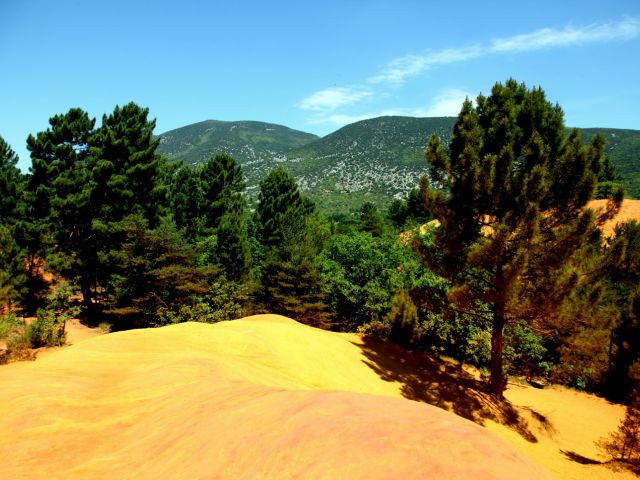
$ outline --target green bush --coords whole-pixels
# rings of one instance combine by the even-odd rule
[[[25,331],[25,338],[27,342],[32,348],[36,348],[54,346],[59,346],[65,344],[65,331],[66,315],[59,315],[51,309],[39,309],[37,312],[37,318],[32,323],[28,325]]]
[[[24,328],[24,321],[12,312],[5,316],[0,316],[0,339],[5,339],[17,334],[21,333]]]

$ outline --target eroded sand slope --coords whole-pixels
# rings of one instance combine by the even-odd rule
[[[371,366],[357,336],[320,331],[277,316],[267,315],[213,325],[190,323],[157,329],[130,331],[99,336],[55,352],[35,362],[8,365],[0,369],[0,453],[2,478],[154,478],[189,479],[376,478],[519,479],[548,478],[547,474],[523,454],[478,425],[433,406],[403,398],[402,383],[381,377]]]

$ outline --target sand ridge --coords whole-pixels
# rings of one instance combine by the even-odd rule
[[[279,316],[266,315],[212,325],[187,323],[157,329],[126,331],[99,336],[56,351],[35,362],[12,364],[0,369],[3,392],[0,404],[0,458],[5,459],[0,478],[302,478],[541,478],[551,478],[530,459],[478,425],[436,407],[404,398],[401,381],[383,378],[371,366],[359,336],[321,331]]]

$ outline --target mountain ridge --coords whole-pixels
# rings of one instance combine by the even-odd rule
[[[280,125],[253,121],[229,122],[210,120],[189,125],[161,134],[158,152],[173,160],[179,160],[191,165],[204,161],[217,152],[228,152],[241,164],[247,180],[247,192],[250,198],[255,198],[259,183],[269,171],[281,165],[295,177],[302,191],[314,199],[323,210],[348,212],[358,208],[364,201],[370,201],[384,209],[392,199],[404,197],[410,189],[417,187],[420,177],[426,173],[424,149],[430,136],[435,132],[445,144],[449,143],[456,117],[428,117],[382,116],[351,123],[325,136],[321,137]],[[640,196],[640,130],[601,128],[578,129],[587,143],[596,133],[602,133],[607,140],[606,152],[619,171],[629,197]]]

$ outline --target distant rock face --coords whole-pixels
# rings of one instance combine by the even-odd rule
[[[115,333],[86,340],[33,363],[14,364],[0,368],[3,395],[0,399],[0,453],[3,478],[110,478],[323,479],[546,479],[551,478],[522,454],[481,427],[436,407],[393,396],[393,382],[384,381],[363,362],[360,349],[350,336],[316,330],[278,316],[263,316],[212,325],[187,323],[160,329]]]

